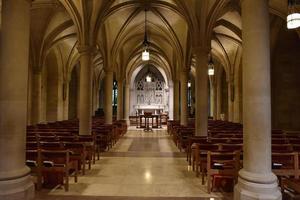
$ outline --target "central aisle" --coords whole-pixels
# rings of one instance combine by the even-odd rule
[[[220,197],[223,195],[214,193],[209,195],[206,192],[206,186],[202,186],[200,179],[195,177],[195,173],[188,167],[186,160],[185,153],[179,152],[173,142],[168,135],[166,130],[156,130],[146,133],[140,130],[133,130],[130,128],[126,135],[118,141],[118,143],[108,152],[102,153],[101,159],[92,166],[92,170],[88,170],[85,176],[80,176],[76,185],[71,179],[70,191],[66,192],[62,189],[56,189],[49,192],[50,195],[80,195],[82,200],[82,195],[87,196],[96,196],[101,200],[100,195],[104,199],[122,199],[116,197],[128,197],[126,199],[133,199],[130,197],[187,197],[182,199],[197,199],[192,197],[211,197]],[[69,199],[67,198],[54,198],[57,199]]]

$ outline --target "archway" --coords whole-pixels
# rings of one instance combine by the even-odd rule
[[[169,104],[170,97],[170,93],[169,88],[168,81],[165,74],[163,70],[151,64],[146,64],[146,65],[138,67],[133,73],[131,78],[130,85],[131,90],[130,94],[130,115],[136,115],[136,113],[142,113],[145,111],[149,111],[153,113],[157,113],[161,112],[170,113],[170,102]]]

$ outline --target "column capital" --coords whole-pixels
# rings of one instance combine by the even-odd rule
[[[173,81],[174,85],[175,83],[179,83],[179,80],[178,79],[174,79]]]
[[[32,71],[34,75],[37,75],[41,73],[42,71],[42,67],[36,66],[32,66]]]
[[[208,54],[210,50],[210,47],[208,46],[202,45],[200,46],[193,46],[192,51],[195,55],[196,54],[200,52],[204,52]]]
[[[112,74],[113,72],[114,71],[110,68],[105,67],[104,70],[105,74]]]
[[[93,46],[85,45],[79,45],[78,44],[77,49],[80,55],[91,54],[95,51],[95,48],[91,47]]]
[[[190,68],[184,68],[182,69],[181,70],[179,75],[181,76],[184,75],[188,75],[190,71]]]

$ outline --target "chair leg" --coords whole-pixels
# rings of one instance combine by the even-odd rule
[[[90,154],[88,160],[89,164],[88,162],[89,170],[91,170],[91,166],[92,160],[91,161],[91,156]]]
[[[69,191],[69,169],[67,166],[66,171],[66,175],[65,180],[66,178],[65,183],[65,190],[66,192]]]
[[[84,157],[82,160],[82,174],[85,175],[85,163],[86,165],[85,161],[86,161]]]
[[[75,167],[74,180],[76,184],[78,181],[78,164],[77,163]]]
[[[209,195],[211,192],[211,179],[210,175],[207,175],[207,191]]]
[[[203,169],[200,170],[201,172],[202,185],[204,185],[205,181],[204,179],[205,177],[205,173]]]

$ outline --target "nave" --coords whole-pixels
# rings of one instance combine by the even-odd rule
[[[195,174],[188,165],[186,158],[186,154],[178,149],[165,129],[163,130],[156,130],[146,133],[131,126],[126,134],[116,143],[114,147],[107,152],[102,153],[100,159],[93,165],[91,170],[88,170],[84,176],[79,176],[78,184],[71,180],[68,193],[64,191],[63,187],[57,187],[51,190],[44,189],[38,193],[36,199],[50,199],[61,200],[66,199],[101,200],[103,199],[112,200],[132,200],[139,199],[152,200],[161,199],[165,200],[174,199],[182,200],[205,199],[232,199],[232,194],[219,192],[207,194],[206,186],[201,184],[201,180],[195,176]]]
[[[33,0],[0,0],[0,200],[33,200],[36,194],[52,199],[64,197],[74,199],[82,197],[64,195],[77,191],[82,193],[101,190],[90,185],[81,187],[89,177],[101,175],[102,166],[105,173],[106,163],[119,158],[120,166],[127,166],[125,158],[146,159],[155,158],[153,163],[167,159],[179,161],[186,159],[184,175],[196,173],[200,182],[207,182],[206,192],[214,183],[211,166],[204,163],[211,155],[207,150],[239,149],[238,153],[232,152],[224,153],[232,158],[229,163],[234,169],[228,179],[234,180],[231,186],[234,200],[282,200],[287,194],[291,199],[300,198],[299,146],[300,142],[300,61],[300,13],[300,2],[295,0]],[[130,133],[125,134],[129,125],[150,130],[148,119],[152,128],[168,124],[168,133],[179,151],[175,148],[173,152],[169,152],[171,147],[166,143],[163,152],[158,139],[129,140]],[[212,120],[225,125],[218,130],[227,134],[211,134]],[[64,185],[48,194],[44,188],[56,183]],[[283,188],[282,176],[297,186]],[[234,133],[224,130],[226,126],[239,124]],[[122,180],[114,184],[121,195]],[[217,169],[229,166],[216,161]],[[169,189],[164,189],[159,196],[171,193]],[[111,188],[106,188],[101,195],[105,199],[103,195],[110,192]],[[172,196],[183,196],[172,190]],[[189,172],[188,163],[195,167]],[[129,197],[140,198],[137,194],[133,194]],[[196,189],[193,184],[187,191]],[[186,196],[192,196],[193,192],[187,192]],[[146,191],[158,192],[155,188]],[[187,158],[180,151],[187,152]],[[274,155],[281,158],[274,161]],[[113,173],[119,174],[119,167]],[[38,179],[32,180],[32,175]],[[201,184],[200,189],[206,186]]]

